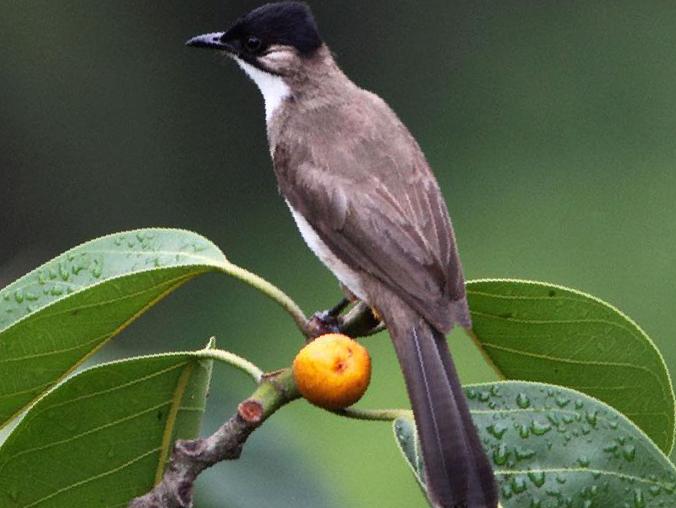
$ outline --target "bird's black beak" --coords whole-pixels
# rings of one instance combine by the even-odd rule
[[[196,36],[185,42],[186,46],[223,50],[233,54],[237,53],[237,49],[231,44],[223,41],[222,39],[225,32],[214,32]]]

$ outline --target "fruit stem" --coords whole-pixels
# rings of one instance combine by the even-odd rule
[[[333,411],[335,414],[353,419],[375,421],[393,421],[401,417],[412,417],[412,411],[404,409],[368,409],[346,408],[339,410]]]

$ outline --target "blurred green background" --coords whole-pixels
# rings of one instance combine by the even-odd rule
[[[673,376],[676,372],[676,346],[671,335],[676,323],[676,4],[668,1],[561,2],[549,1],[378,1],[311,2],[323,34],[349,77],[385,98],[417,137],[436,172],[451,209],[468,278],[513,277],[550,281],[583,290],[613,303],[639,322],[662,350]],[[340,296],[335,281],[305,247],[276,189],[266,144],[262,101],[256,89],[235,66],[216,55],[182,47],[188,36],[225,28],[229,21],[259,3],[246,1],[178,2],[5,0],[0,6],[0,281],[4,283],[75,244],[109,232],[145,226],[172,226],[195,230],[217,243],[233,261],[252,269],[284,288],[309,312],[330,306]],[[240,461],[216,466],[200,480],[198,507],[306,506],[399,507],[425,506],[413,479],[399,456],[387,424],[346,421],[299,402],[284,409],[251,438]],[[200,347],[214,334],[221,345],[271,370],[289,364],[302,341],[286,315],[254,291],[214,274],[187,286],[159,305],[105,349],[96,359]],[[389,342],[382,335],[367,342],[374,358],[374,382],[363,404],[367,406],[404,405],[406,400]],[[216,429],[251,387],[243,375],[219,366],[212,387],[205,431]],[[486,380],[489,373],[461,348],[462,335],[452,337],[465,382]]]

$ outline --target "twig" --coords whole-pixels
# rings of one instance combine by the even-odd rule
[[[263,371],[253,363],[231,352],[218,349],[207,348],[191,354],[193,356],[200,358],[205,358],[214,360],[231,365],[247,373],[256,383],[260,383],[264,375]]]
[[[249,435],[280,407],[300,397],[289,368],[274,373],[263,376],[260,384],[251,396],[239,404],[237,412],[210,437],[191,440],[181,440],[176,442],[170,461],[160,482],[148,493],[131,501],[128,508],[192,508],[194,483],[199,474],[204,470],[220,461],[237,459],[241,454],[243,446]]]
[[[221,271],[255,288],[282,307],[291,317],[300,331],[308,339],[315,336],[314,331],[311,326],[312,319],[308,320],[305,314],[298,304],[281,289],[258,275],[228,261],[220,266]],[[353,337],[362,337],[374,334],[385,328],[375,317],[368,306],[360,302],[349,311],[341,320],[340,332]]]
[[[333,411],[336,414],[344,417],[358,420],[377,421],[392,421],[402,417],[412,417],[412,411],[405,409],[361,409],[351,407]]]
[[[221,266],[221,270],[225,273],[238,279],[255,288],[280,305],[292,318],[301,332],[306,335],[306,327],[307,319],[301,308],[289,296],[276,286],[256,274],[227,261]]]

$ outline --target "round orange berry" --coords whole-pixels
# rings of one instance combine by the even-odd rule
[[[317,338],[305,346],[297,355],[293,363],[293,373],[296,384],[300,392],[307,400],[316,405],[328,409],[339,409],[352,405],[362,397],[369,385],[371,373],[371,363],[369,353],[361,344],[342,334],[327,334]]]

